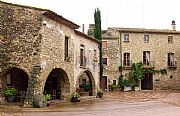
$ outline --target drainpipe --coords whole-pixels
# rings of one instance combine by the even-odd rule
[[[120,66],[122,66],[122,43],[121,32],[119,30],[119,34],[120,44]]]

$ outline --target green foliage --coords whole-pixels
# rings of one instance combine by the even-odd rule
[[[130,75],[131,76],[136,79],[138,79],[136,80],[142,79],[142,78],[144,74],[143,67],[142,69],[143,64],[141,62],[139,63],[134,64],[136,63],[133,64],[133,69]]]
[[[103,93],[103,90],[102,89],[98,89],[97,92],[97,94],[102,93]]]
[[[159,75],[159,73],[163,75],[167,74],[167,70],[165,69],[158,69],[160,70],[154,69],[143,69],[143,65],[140,61],[140,63],[133,63],[133,68],[131,72],[129,72],[129,81],[130,79],[133,84],[134,82],[134,85],[138,86],[139,85],[139,81],[137,80],[141,80],[143,77],[145,73],[152,73],[153,74],[158,73]]]
[[[83,90],[87,92],[90,91],[91,87],[91,86],[92,85],[84,83],[80,85],[79,86],[79,87],[85,89]]]
[[[50,94],[46,94],[45,97],[47,100],[47,101],[51,100],[51,95]]]
[[[112,83],[111,88],[113,91],[119,89],[120,87],[120,85],[117,85],[113,84]]]
[[[71,99],[75,99],[73,98],[77,99],[80,99],[80,95],[78,93],[74,92],[71,94]]]
[[[122,85],[123,79],[123,75],[120,75],[118,79],[118,84],[120,87],[121,89],[123,87],[123,83]]]
[[[99,9],[97,7],[97,10],[95,10],[94,17],[95,26],[94,31],[94,37],[99,40],[100,40],[99,47],[100,53],[99,58],[100,56],[100,64],[99,62],[100,68],[100,81],[102,79],[103,73],[102,57],[102,37],[101,33],[102,35],[101,26],[101,14]]]
[[[16,89],[12,87],[7,87],[9,88],[5,88],[4,92],[5,96],[8,96],[6,97],[11,96],[17,96],[18,92],[17,89]]]
[[[133,86],[134,85],[132,80],[126,79],[125,78],[122,82],[122,85],[125,86]]]

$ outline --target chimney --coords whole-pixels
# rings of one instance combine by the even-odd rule
[[[171,26],[172,24],[172,30],[175,31],[176,31],[176,25],[174,20],[173,19]]]
[[[82,33],[84,33],[84,24],[82,24]]]

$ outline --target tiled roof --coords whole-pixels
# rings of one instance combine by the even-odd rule
[[[100,41],[94,38],[83,33],[79,31],[75,30],[75,33],[86,38],[96,42],[99,43],[100,43]]]
[[[120,32],[125,32],[140,33],[160,33],[175,34],[180,34],[180,31],[171,30],[167,29],[153,29],[139,28],[123,28],[115,27],[111,27],[107,29],[113,29]]]
[[[74,29],[78,29],[80,26],[69,20],[65,18],[60,15],[59,15],[56,13],[52,11],[48,10],[43,14],[43,15],[49,18],[57,21],[67,25],[68,26]]]

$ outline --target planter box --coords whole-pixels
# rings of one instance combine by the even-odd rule
[[[132,87],[130,86],[124,86],[124,91],[132,91]]]
[[[18,97],[14,96],[8,96],[7,99],[7,101],[13,103],[11,102],[16,102],[17,99],[16,98]]]
[[[97,93],[97,95],[100,99],[101,97],[102,99],[103,93]]]
[[[140,87],[135,87],[135,89],[134,87],[135,91],[140,91]]]

